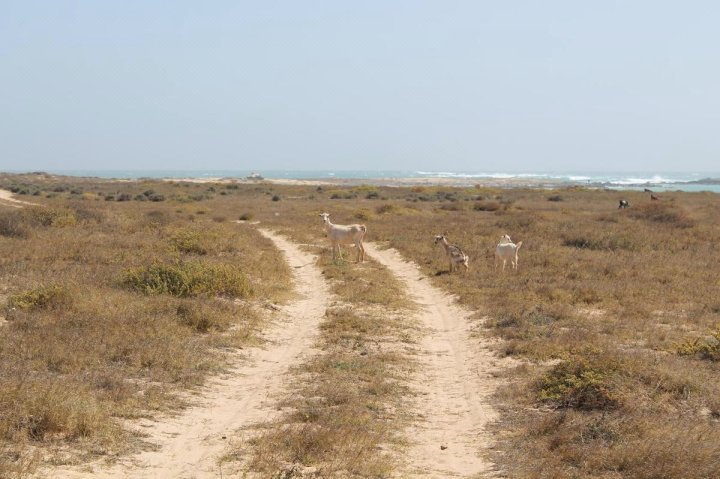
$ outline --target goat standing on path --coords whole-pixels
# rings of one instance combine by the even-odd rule
[[[362,241],[367,229],[365,225],[358,224],[348,225],[337,225],[330,223],[330,213],[321,213],[319,216],[323,219],[325,230],[332,246],[333,259],[336,259],[336,248],[341,261],[342,259],[340,244],[354,244],[358,249],[356,262],[360,262],[364,261],[365,253]]]
[[[499,261],[502,261],[503,272],[505,270],[506,262],[510,259],[513,270],[518,268],[518,251],[522,245],[522,240],[515,245],[507,234],[502,236],[499,244],[497,245],[495,253],[495,269],[496,269]]]
[[[457,265],[462,264],[465,268],[466,273],[469,269],[469,256],[464,253],[458,246],[450,244],[447,240],[445,234],[441,235],[436,235],[434,243],[437,244],[439,241],[444,246],[449,262],[450,268],[449,272],[452,273],[457,267]]]

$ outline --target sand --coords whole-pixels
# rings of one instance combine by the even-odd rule
[[[260,229],[261,233],[272,240],[293,268],[296,289],[302,297],[283,307],[266,333],[267,347],[251,348],[235,356],[235,364],[226,375],[211,380],[189,408],[174,416],[138,421],[135,427],[148,435],[146,439],[154,448],[123,459],[111,466],[98,463],[73,467],[43,468],[35,477],[61,477],[73,479],[108,478],[214,478],[241,474],[242,463],[223,464],[220,459],[232,450],[228,443],[232,440],[234,452],[245,453],[243,445],[252,435],[251,427],[276,417],[279,413],[277,403],[290,381],[290,370],[316,352],[313,347],[318,336],[318,327],[332,298],[328,286],[316,264],[316,258],[282,237],[268,230]],[[403,433],[409,445],[402,458],[404,464],[395,477],[441,478],[458,477],[495,477],[497,472],[487,453],[495,443],[488,427],[498,416],[489,399],[499,384],[493,373],[506,365],[491,353],[489,342],[480,336],[471,338],[470,311],[458,305],[454,298],[433,285],[414,263],[405,261],[395,249],[383,250],[372,244],[366,244],[367,253],[386,267],[406,284],[410,295],[419,305],[416,318],[421,327],[421,337],[417,346],[418,369],[409,380],[411,389],[416,393],[411,412],[416,421]]]
[[[154,444],[156,448],[125,459],[109,468],[99,463],[79,467],[47,468],[40,471],[36,477],[61,477],[71,479],[122,478],[148,478],[201,479],[228,476],[219,460],[229,449],[228,443],[231,438],[237,447],[242,447],[242,442],[237,444],[239,430],[273,418],[277,413],[276,400],[289,380],[289,369],[300,364],[306,356],[312,354],[319,323],[322,319],[331,296],[327,284],[315,264],[315,258],[281,237],[267,230],[259,230],[262,234],[271,239],[293,267],[296,290],[302,298],[283,307],[273,325],[264,335],[268,345],[263,348],[249,348],[243,357],[236,355],[236,363],[228,374],[212,381],[194,401],[194,405],[175,417],[158,418],[155,422],[147,420],[137,424],[137,428],[148,434],[147,441]]]
[[[416,422],[405,434],[411,445],[404,458],[407,463],[406,470],[400,471],[398,477],[427,477],[438,478],[461,477],[493,477],[497,471],[486,455],[495,441],[487,427],[500,416],[490,403],[490,395],[500,386],[493,373],[507,366],[491,352],[489,341],[481,337],[471,338],[470,311],[457,304],[454,298],[431,284],[430,279],[422,274],[415,263],[404,260],[395,249],[382,250],[372,244],[365,244],[367,253],[394,273],[408,288],[410,294],[421,307],[416,316],[424,331],[419,345],[419,367],[410,384],[411,388],[419,393],[415,406]]]
[[[0,189],[0,205],[8,206],[17,208],[21,208],[24,206],[42,206],[40,204],[19,200],[14,198],[12,192],[5,190]]]

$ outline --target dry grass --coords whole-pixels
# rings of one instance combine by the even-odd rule
[[[273,245],[253,230],[192,215],[177,200],[155,201],[105,201],[103,194],[88,197],[70,192],[75,188],[92,191],[110,186],[104,182],[80,182],[64,190],[50,181],[31,184],[46,207],[0,210],[0,303],[5,321],[0,322],[0,477],[20,477],[32,471],[40,461],[79,461],[122,453],[137,446],[137,441],[120,426],[120,419],[151,415],[154,411],[180,407],[177,391],[199,386],[208,375],[225,367],[224,350],[253,342],[262,320],[253,303],[284,299],[289,282],[289,267],[275,255]],[[171,189],[167,185],[153,185],[156,193]],[[149,191],[145,184],[133,186],[137,190]],[[61,459],[53,455],[55,449],[64,451]]]
[[[53,220],[24,219],[24,211],[0,216],[2,259],[0,270],[6,297],[58,285],[70,292],[72,302],[15,312],[17,316],[0,329],[2,388],[4,467],[23,467],[23,458],[12,460],[17,439],[32,443],[40,431],[29,419],[13,422],[8,408],[31,390],[51,391],[65,375],[90,372],[85,389],[67,380],[92,425],[98,411],[111,415],[138,414],[159,406],[169,383],[192,384],[203,372],[186,366],[199,358],[200,370],[215,367],[206,355],[196,355],[207,333],[226,326],[202,326],[201,315],[177,314],[181,303],[215,304],[213,299],[139,295],[118,286],[123,270],[161,261],[229,260],[244,267],[258,298],[280,293],[262,279],[284,274],[279,266],[264,266],[241,246],[207,250],[178,247],[176,227],[217,230],[223,238],[229,225],[210,218],[253,218],[304,243],[325,245],[318,212],[329,211],[337,223],[367,222],[367,241],[384,240],[418,263],[436,284],[454,293],[485,322],[487,335],[500,338],[498,353],[523,359],[523,365],[507,373],[508,386],[496,396],[503,420],[496,427],[501,441],[493,455],[509,477],[679,478],[720,477],[720,374],[715,333],[720,325],[720,286],[713,273],[720,268],[720,202],[717,194],[673,192],[654,205],[641,193],[571,189],[552,191],[435,188],[282,187],[270,184],[213,186],[181,183],[99,183],[82,186],[82,193],[52,191],[53,182],[18,185],[41,194],[32,198],[59,212]],[[363,461],[347,462],[355,475],[385,475],[393,467],[373,445],[389,441],[398,430],[392,406],[404,394],[396,369],[406,360],[373,348],[372,336],[404,337],[396,319],[383,319],[387,298],[372,285],[384,285],[369,265],[356,267],[340,263],[323,265],[345,301],[353,301],[353,309],[330,310],[323,327],[323,353],[302,370],[313,382],[299,384],[293,415],[259,439],[256,467],[268,471],[291,464],[318,464],[340,474],[340,465],[332,459],[357,454]],[[432,247],[432,236],[444,230],[471,258],[469,275],[448,274],[444,252]],[[493,250],[502,233],[523,242],[518,272],[493,272]],[[44,442],[61,426],[64,436],[81,442],[86,429],[77,422],[60,426],[49,414]],[[165,201],[104,201],[103,195],[122,191],[134,196],[153,188]],[[176,355],[165,333],[190,343]],[[93,441],[118,435],[98,428]],[[631,201],[629,210],[617,209],[619,196]],[[78,344],[79,355],[64,352],[67,344]],[[132,336],[140,326],[156,333]],[[99,343],[110,354],[94,355]],[[16,417],[43,417],[36,412]],[[142,352],[156,349],[156,357]]]
[[[497,429],[503,439],[494,457],[510,477],[711,477],[720,476],[720,388],[718,364],[713,358],[718,345],[712,333],[720,324],[720,285],[711,273],[720,267],[720,213],[718,195],[701,193],[674,193],[671,198],[655,206],[641,193],[571,189],[556,191],[413,188],[376,188],[382,204],[350,188],[316,192],[310,200],[307,190],[297,187],[283,194],[301,199],[285,202],[280,209],[256,206],[256,219],[293,233],[303,242],[316,243],[320,228],[317,213],[328,210],[339,224],[367,217],[368,239],[386,241],[422,266],[438,285],[458,295],[461,301],[478,312],[477,318],[487,317],[487,334],[501,338],[497,354],[516,356],[527,363],[507,375],[509,386],[496,397],[503,414]],[[443,252],[433,248],[432,236],[443,230],[472,258],[468,276],[448,274]],[[493,271],[493,251],[502,233],[523,242],[518,273]],[[626,211],[616,209],[620,195],[634,205]],[[476,205],[481,208],[446,206],[454,204]],[[563,201],[548,201],[548,197],[561,196]]]
[[[403,397],[408,391],[402,380],[410,365],[407,355],[403,352],[402,341],[407,338],[409,325],[403,312],[409,304],[400,285],[387,270],[371,261],[361,266],[331,259],[327,250],[319,263],[332,286],[333,291],[343,303],[328,309],[321,325],[320,353],[301,366],[295,389],[281,405],[293,411],[265,427],[252,442],[250,468],[264,477],[292,477],[310,469],[320,477],[387,477],[395,466],[396,458],[387,451],[397,446],[403,422]]]

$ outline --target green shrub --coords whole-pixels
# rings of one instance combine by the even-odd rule
[[[77,218],[74,211],[69,209],[57,209],[36,207],[22,210],[22,214],[25,218],[28,224],[35,226],[41,226],[45,227],[50,226],[60,227],[69,226],[74,226],[77,222]]]
[[[244,221],[251,221],[254,217],[255,216],[251,213],[244,213],[240,215],[239,220]]]
[[[67,290],[61,286],[57,285],[53,285],[48,287],[42,287],[20,293],[10,296],[7,304],[9,308],[15,308],[21,310],[56,309],[65,305],[71,302],[71,297]]]
[[[133,290],[147,294],[167,294],[178,297],[207,296],[221,295],[233,297],[246,297],[252,294],[252,288],[244,273],[237,266],[222,264],[213,264],[201,262],[178,262],[176,263],[157,263],[130,269],[125,271],[122,278],[122,283]]]
[[[720,361],[720,329],[711,332],[709,336],[704,338],[699,338],[692,341],[688,340],[675,346],[676,354],[683,356],[695,356],[701,359],[716,361]]]
[[[608,381],[610,372],[608,368],[589,365],[585,360],[577,359],[573,361],[564,361],[556,365],[539,380],[539,400],[550,403],[562,408],[571,408],[585,410],[613,409],[618,405],[618,401],[613,395]]]
[[[170,243],[173,248],[182,253],[190,254],[205,255],[209,253],[209,249],[204,240],[203,239],[203,235],[198,231],[187,230],[179,232],[170,238]]]

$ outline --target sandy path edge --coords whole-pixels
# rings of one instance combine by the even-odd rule
[[[280,316],[263,336],[267,341],[266,347],[245,349],[246,355],[226,376],[212,380],[194,405],[177,416],[143,423],[139,427],[151,435],[147,440],[157,444],[157,450],[142,452],[107,469],[99,464],[80,466],[73,468],[46,468],[36,477],[58,477],[78,479],[95,478],[191,478],[201,479],[222,477],[222,470],[217,461],[227,450],[227,438],[238,429],[272,418],[276,414],[275,399],[284,389],[288,369],[299,364],[305,356],[312,353],[318,331],[318,325],[324,316],[330,294],[329,289],[319,270],[314,266],[315,258],[283,238],[267,230],[258,230],[265,236],[273,241],[286,257],[294,272],[296,291],[303,297],[281,309]]]
[[[380,250],[377,245],[365,244],[368,254],[387,267],[402,281],[407,284],[409,293],[421,307],[416,316],[425,331],[419,343],[419,368],[409,384],[418,394],[415,406],[419,418],[405,433],[411,445],[405,455],[407,470],[399,472],[398,477],[495,477],[497,468],[482,455],[493,446],[493,439],[486,426],[498,419],[498,412],[489,404],[489,398],[499,384],[492,374],[500,368],[501,360],[495,357],[482,338],[472,339],[469,318],[471,312],[456,303],[451,296],[432,285],[416,264],[406,260],[394,249]]]
[[[41,206],[40,204],[19,200],[13,197],[13,193],[7,190],[0,189],[0,201],[5,201],[9,203],[0,203],[0,204],[13,207],[20,208],[24,205],[33,206]]]

